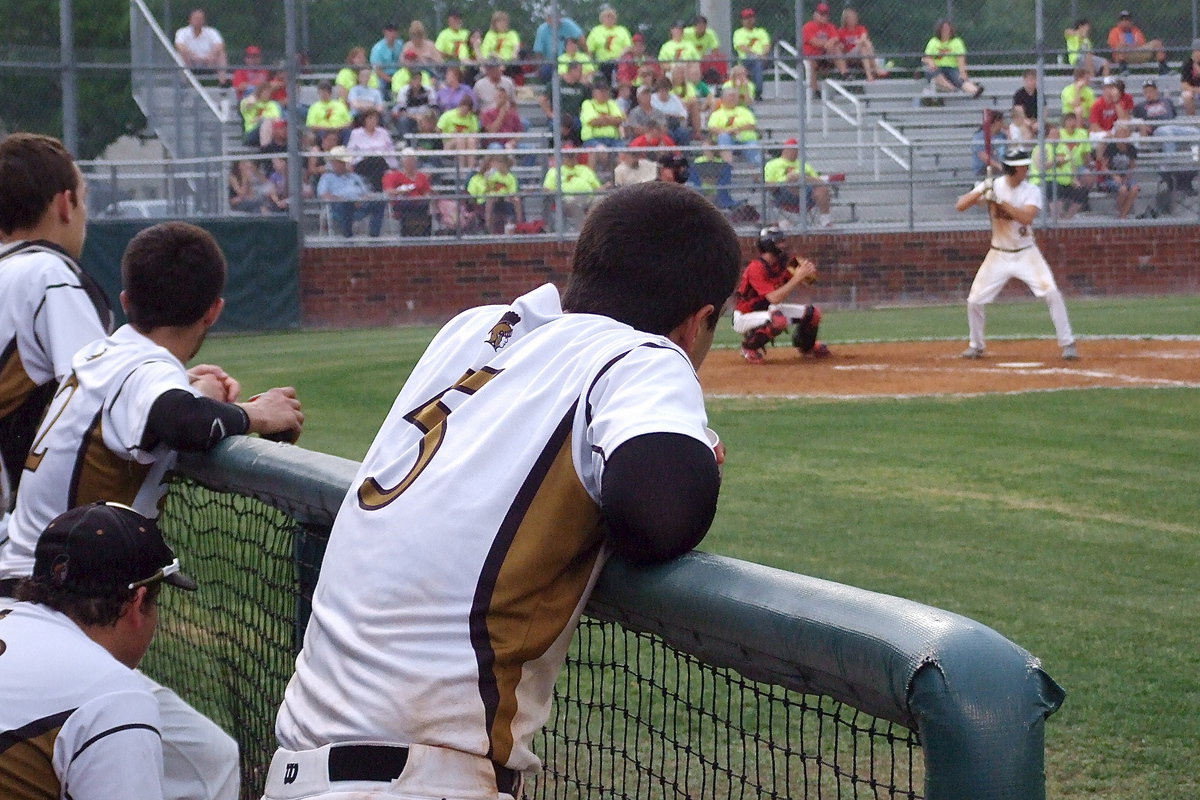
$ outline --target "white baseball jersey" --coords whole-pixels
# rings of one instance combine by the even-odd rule
[[[69,798],[73,800],[162,800],[162,744],[160,739],[158,704],[144,680],[89,638],[68,616],[34,603],[16,603],[11,611],[0,611],[0,796],[10,800]]]
[[[388,415],[339,511],[322,568],[304,644],[277,719],[278,742],[290,751],[312,749],[333,742],[366,741],[435,745],[474,754],[522,772],[541,768],[530,741],[547,719],[554,684],[576,623],[606,554],[599,504],[606,459],[621,443],[643,434],[670,432],[707,442],[702,391],[690,360],[675,344],[602,316],[562,313],[556,288],[547,284],[508,305],[466,311],[441,330],[419,362]]]
[[[1020,250],[1034,245],[1033,226],[1023,224],[1013,219],[1002,219],[991,213],[992,235],[992,247],[1003,250]],[[1022,181],[1015,187],[1011,186],[1007,176],[994,178],[993,187],[997,200],[1019,208],[1027,206],[1034,206],[1040,210],[1042,206],[1042,194],[1038,188],[1027,181]],[[982,189],[983,183],[981,182],[975,186],[975,191]]]
[[[28,446],[43,408],[24,408],[29,402],[40,406],[46,401],[35,396],[37,388],[59,382],[70,370],[72,356],[83,346],[111,331],[112,315],[106,301],[93,283],[66,253],[48,242],[17,242],[0,249],[0,431],[8,444]],[[11,477],[5,477],[8,469],[18,470],[23,454],[4,446],[0,464],[0,516],[8,509]]]
[[[166,472],[175,464],[175,451],[162,444],[147,452],[140,447],[150,408],[157,398],[171,389],[191,390],[184,365],[171,353],[126,324],[109,337],[91,343],[76,354],[71,375],[62,382],[35,437],[26,462],[17,501],[9,523],[8,542],[0,547],[0,579],[31,575],[37,538],[52,519],[73,507],[97,501],[124,502],[146,517],[155,517],[166,488],[162,482]]]

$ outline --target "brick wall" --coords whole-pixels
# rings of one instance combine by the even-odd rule
[[[302,315],[306,327],[354,327],[442,321],[456,312],[475,305],[505,301],[549,280],[562,286],[568,274],[573,243],[513,240],[436,246],[316,248],[303,252],[301,268]],[[816,259],[824,275],[814,291],[815,300],[833,306],[963,302],[989,239],[984,231],[816,234],[795,249]],[[1068,298],[1076,296],[1184,294],[1200,292],[1200,226],[1077,228],[1039,231],[1040,246]],[[1005,290],[1006,296],[1028,296],[1024,286],[1014,282]],[[753,239],[745,239],[742,246],[748,258],[753,251]]]

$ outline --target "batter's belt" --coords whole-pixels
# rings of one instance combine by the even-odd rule
[[[1000,252],[1011,253],[1018,253],[1032,248],[1033,245],[1026,246],[1021,248],[1013,249],[1003,248],[992,245],[990,249],[995,250]]]

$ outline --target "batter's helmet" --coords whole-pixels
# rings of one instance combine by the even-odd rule
[[[770,252],[778,256],[783,256],[783,251],[780,245],[786,238],[785,234],[777,226],[769,226],[761,229],[757,242],[757,250],[761,253]]]

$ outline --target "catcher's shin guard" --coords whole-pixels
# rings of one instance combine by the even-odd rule
[[[742,343],[742,347],[750,350],[760,350],[773,340],[772,327],[768,324],[748,332],[743,338]]]
[[[803,316],[798,319],[792,320],[795,326],[792,335],[792,344],[803,353],[810,353],[816,345],[821,314],[817,306],[809,304]]]

